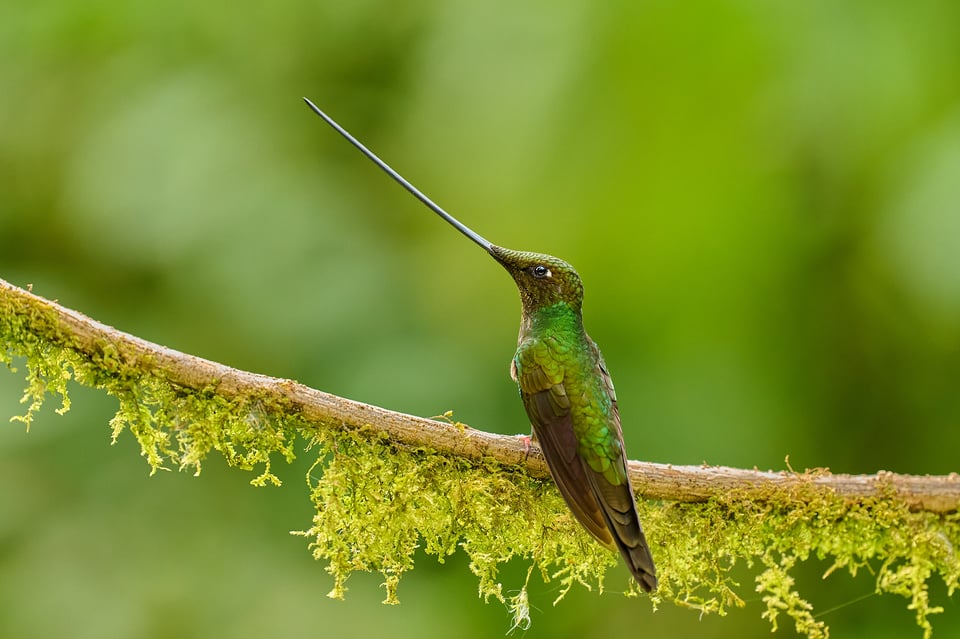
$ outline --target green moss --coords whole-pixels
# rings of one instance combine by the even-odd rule
[[[527,584],[533,573],[559,584],[558,602],[575,584],[602,593],[605,573],[619,558],[594,543],[572,518],[552,484],[491,462],[475,462],[401,446],[369,432],[346,432],[337,425],[307,424],[267,396],[223,397],[214,387],[198,391],[179,387],[155,373],[129,367],[111,345],[99,345],[94,356],[85,356],[58,326],[54,312],[0,294],[0,360],[12,368],[15,356],[26,361],[25,413],[13,418],[29,426],[49,393],[61,399],[60,413],[69,409],[68,380],[107,391],[120,401],[111,424],[114,440],[128,430],[138,441],[152,472],[175,467],[199,474],[205,457],[216,450],[232,466],[257,473],[253,485],[280,484],[270,470],[272,459],[293,460],[299,437],[316,460],[306,479],[316,511],[310,529],[297,533],[309,538],[313,556],[324,561],[334,581],[330,597],[343,598],[348,577],[355,571],[377,571],[384,577],[385,603],[397,603],[400,578],[414,567],[414,553],[419,549],[441,561],[460,548],[467,554],[482,597],[506,603],[514,618],[514,627],[524,629],[530,624]],[[931,635],[930,617],[943,609],[930,603],[928,583],[937,574],[952,594],[960,582],[960,566],[953,548],[960,542],[959,516],[912,512],[894,498],[852,501],[810,489],[786,493],[774,489],[760,499],[732,493],[711,502],[694,504],[640,502],[639,507],[660,572],[661,587],[651,599],[654,606],[666,601],[707,613],[724,614],[755,590],[767,608],[763,614],[776,630],[786,617],[800,634],[812,638],[828,637],[828,629],[795,587],[791,570],[812,556],[832,562],[824,577],[841,568],[854,575],[868,567],[878,592],[905,597],[925,638]],[[506,597],[498,569],[510,561],[523,561],[530,567],[524,584],[506,584],[512,595]],[[756,573],[755,584],[743,586],[732,579],[733,569],[746,566]],[[610,588],[634,596],[640,592],[626,576]]]
[[[615,556],[589,541],[569,514],[553,486],[491,464],[476,464],[426,451],[399,448],[389,442],[353,435],[322,443],[324,454],[311,475],[311,497],[317,509],[312,528],[300,534],[311,537],[314,557],[325,560],[336,582],[329,596],[342,598],[346,579],[355,570],[378,571],[385,577],[386,603],[397,603],[396,587],[401,575],[412,568],[414,552],[419,548],[441,560],[461,547],[470,558],[470,569],[478,576],[480,596],[506,601],[498,577],[498,567],[516,556],[533,562],[544,576],[561,580],[561,597],[575,583],[596,584],[607,568],[615,562]]]

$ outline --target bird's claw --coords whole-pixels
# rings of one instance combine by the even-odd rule
[[[525,462],[529,456],[532,444],[532,437],[526,435],[520,434],[516,436],[522,442],[525,454],[524,455]]]

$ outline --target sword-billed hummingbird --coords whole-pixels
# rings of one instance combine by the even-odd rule
[[[536,439],[540,445],[553,479],[573,514],[592,536],[608,549],[618,549],[639,585],[648,593],[658,586],[654,564],[640,523],[629,477],[615,390],[602,355],[583,327],[581,310],[583,294],[581,279],[573,267],[564,261],[545,254],[509,250],[493,244],[451,216],[389,166],[305,97],[307,106],[420,201],[485,250],[508,271],[518,286],[522,307],[518,347],[511,364],[511,376],[516,381]]]

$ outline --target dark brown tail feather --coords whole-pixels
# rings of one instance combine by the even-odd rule
[[[656,589],[657,585],[656,571],[650,550],[641,526],[634,499],[633,491],[629,484],[616,486],[611,484],[602,476],[585,467],[587,478],[615,544],[626,562],[632,574],[644,591],[650,592]]]

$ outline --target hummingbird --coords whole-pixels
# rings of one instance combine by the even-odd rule
[[[509,366],[532,426],[533,439],[538,442],[557,487],[576,519],[602,546],[620,553],[634,578],[646,593],[658,587],[655,566],[639,518],[629,476],[616,395],[606,363],[596,343],[585,332],[582,319],[583,284],[576,270],[567,262],[546,254],[506,249],[490,242],[453,217],[388,165],[307,98],[303,100],[322,119],[413,196],[486,251],[510,274],[519,289],[522,311],[517,350]]]

